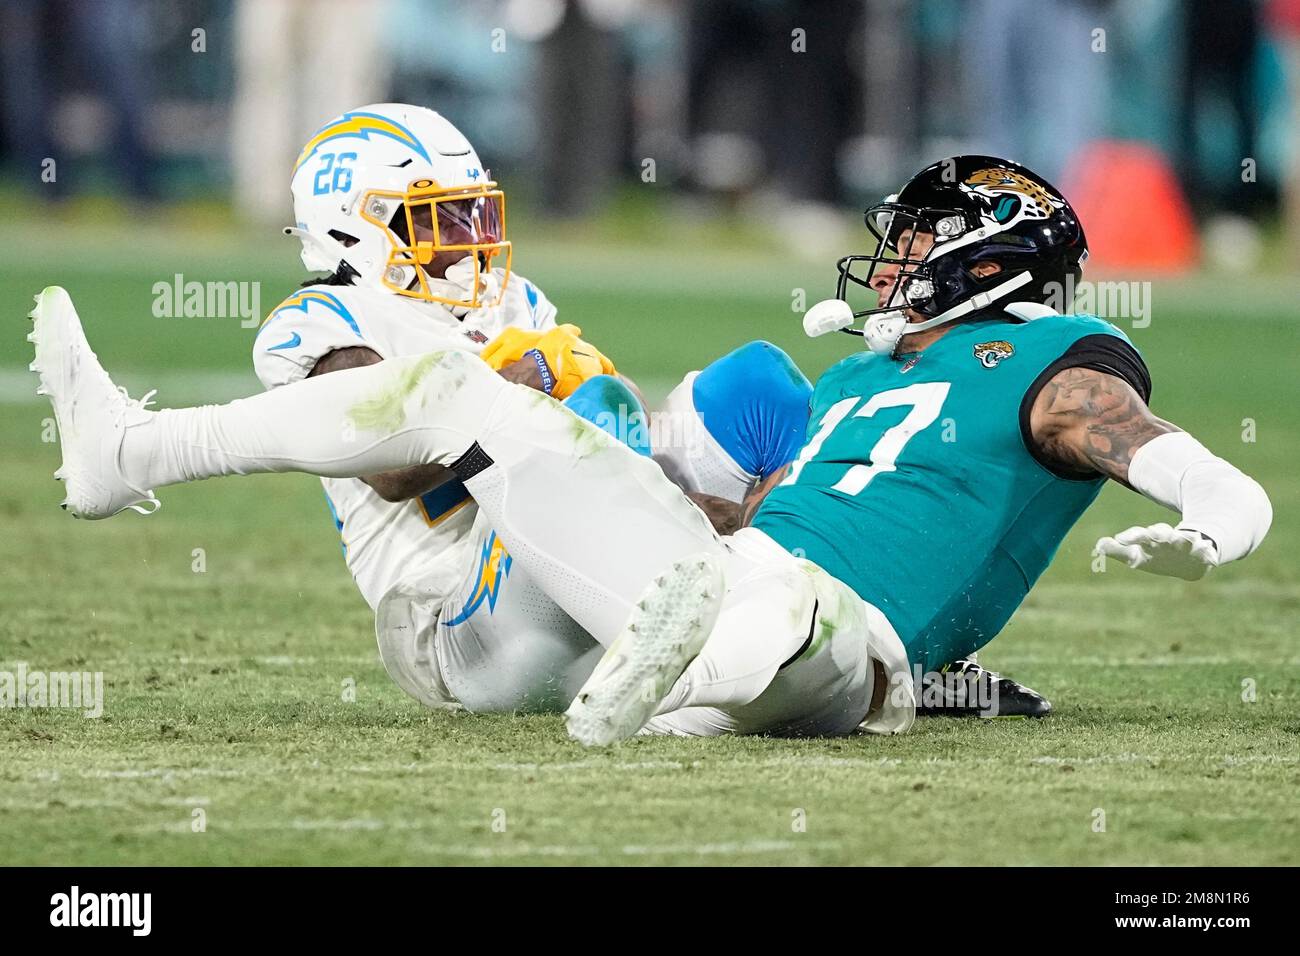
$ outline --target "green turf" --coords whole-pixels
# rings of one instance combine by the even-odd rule
[[[1112,568],[1092,575],[1087,550],[1097,535],[1160,517],[1158,509],[1115,487],[1084,518],[1018,616],[981,658],[1052,695],[1058,713],[1043,723],[924,720],[905,738],[818,741],[646,739],[596,754],[566,742],[559,718],[429,714],[396,690],[377,661],[368,613],[352,587],[315,480],[302,476],[262,476],[167,490],[160,515],[78,524],[57,510],[56,447],[41,441],[46,408],[32,402],[0,404],[0,514],[10,545],[0,585],[0,668],[104,671],[106,715],[96,721],[58,710],[0,710],[0,860],[12,863],[899,863],[1276,864],[1300,862],[1296,789],[1300,781],[1300,650],[1297,646],[1297,451],[1295,282],[1201,281],[1157,285],[1151,327],[1131,332],[1154,370],[1157,408],[1262,479],[1278,512],[1272,537],[1257,558],[1191,586]],[[812,375],[854,343],[804,340],[790,310],[792,288],[806,286],[810,302],[829,291],[828,269],[767,252],[624,248],[528,235],[518,264],[630,374],[662,387],[725,348],[761,335],[788,347]],[[250,333],[229,320],[153,319],[151,285],[181,271],[190,279],[261,279],[266,308],[297,279],[292,248],[166,226],[145,236],[104,231],[70,244],[30,228],[0,271],[2,384],[12,392],[29,358],[22,317],[34,292],[56,280],[72,289],[105,362],[137,390],[160,377],[178,391],[241,387]],[[1243,419],[1254,419],[1258,441],[1242,442]],[[196,808],[206,816],[206,832],[192,832]],[[1256,700],[1241,700],[1245,679],[1255,682]],[[201,547],[207,570],[192,570]]]

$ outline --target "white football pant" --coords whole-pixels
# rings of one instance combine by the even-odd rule
[[[729,583],[722,613],[703,651],[674,687],[650,730],[686,733],[845,733],[865,719],[873,693],[874,660],[880,660],[891,686],[867,726],[890,733],[906,729],[912,714],[910,675],[901,643],[880,614],[873,615],[847,587],[783,551],[756,530],[721,540],[706,518],[655,464],[539,392],[508,383],[472,355],[453,351],[389,360],[373,366],[336,372],[221,406],[162,411],[127,430],[120,458],[126,478],[143,488],[221,475],[297,471],[329,477],[355,477],[430,462],[453,466],[492,528],[535,585],[601,645],[613,641],[647,583],[674,561],[707,550],[723,558]],[[428,669],[412,672],[430,695],[451,691],[443,676]],[[666,711],[717,708],[728,721],[682,717],[675,726]],[[381,607],[380,625],[409,630],[416,623],[398,609]],[[804,683],[794,679],[813,661],[826,669]],[[408,677],[393,675],[410,692]]]

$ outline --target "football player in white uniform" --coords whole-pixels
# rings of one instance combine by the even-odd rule
[[[335,371],[448,349],[473,352],[509,378],[546,391],[589,419],[621,426],[622,437],[647,454],[649,431],[638,397],[611,374],[614,367],[570,326],[556,327],[556,309],[535,284],[511,271],[512,246],[505,236],[505,198],[464,136],[440,114],[400,103],[358,108],[328,122],[309,139],[295,165],[291,186],[297,224],[285,232],[301,239],[303,265],[328,277],[309,283],[270,312],[253,342],[254,366],[264,387],[271,389]],[[377,614],[377,634],[384,665],[398,684],[428,706],[462,705],[473,711],[562,710],[598,661],[601,648],[514,561],[459,479],[435,463],[354,478],[322,478],[326,498],[342,537],[345,558],[363,596]],[[667,401],[674,427],[661,429],[656,457],[674,480],[707,506],[712,495],[737,503],[750,488],[792,458],[805,432],[810,386],[782,351],[764,343],[752,343],[686,379]]]
[[[605,745],[637,733],[810,735],[905,731],[914,719],[915,697],[906,650],[884,614],[813,563],[798,558],[752,527],[721,538],[702,510],[651,459],[537,390],[509,381],[462,348],[401,357],[304,380],[224,405],[150,411],[114,384],[90,348],[67,292],[54,286],[43,291],[34,312],[35,369],[55,410],[65,460],[55,476],[67,482],[66,508],[78,517],[101,518],[158,502],[149,488],[225,475],[294,470],[333,478],[353,478],[437,463],[455,474],[537,588],[605,649],[565,713],[571,736],[587,745]],[[431,703],[450,703],[452,690],[447,670],[472,660],[446,656],[441,632],[431,639],[420,612],[429,590],[423,580],[400,584],[380,602],[377,626],[397,643],[417,642],[411,689]]]

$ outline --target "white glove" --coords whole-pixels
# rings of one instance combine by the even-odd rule
[[[1098,539],[1093,551],[1093,555],[1104,555],[1122,560],[1131,568],[1190,581],[1199,579],[1219,563],[1218,549],[1211,540],[1194,531],[1174,528],[1163,522],[1147,527],[1132,527],[1117,534]]]

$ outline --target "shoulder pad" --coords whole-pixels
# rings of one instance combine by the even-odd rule
[[[1029,321],[1054,315],[1061,315],[1057,311],[1042,303],[1030,302],[1013,302],[1004,306],[1004,311],[1022,320]]]
[[[254,338],[253,351],[255,371],[265,387],[273,387],[305,378],[320,357],[336,349],[368,345],[348,300],[352,298],[344,287],[313,286],[296,291],[270,312]]]

